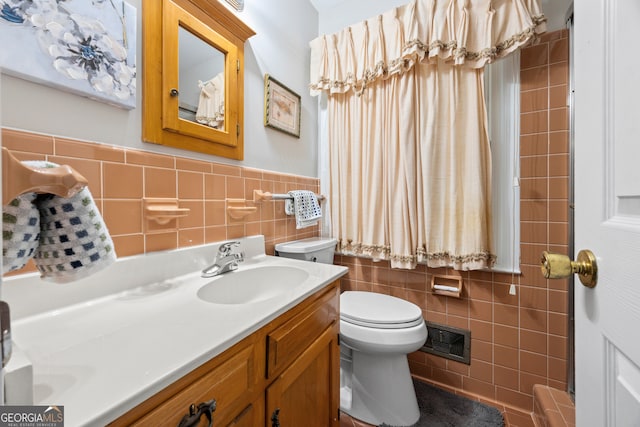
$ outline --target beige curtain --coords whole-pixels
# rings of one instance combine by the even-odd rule
[[[311,94],[327,91],[332,235],[338,238],[338,252],[389,260],[393,268],[414,268],[419,261],[433,267],[448,266],[462,270],[488,268],[495,262],[491,238],[491,158],[487,133],[483,78],[483,65],[514,51],[544,30],[544,20],[538,0],[418,0],[328,36],[323,36],[311,42]]]

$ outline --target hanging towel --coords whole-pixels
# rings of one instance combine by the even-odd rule
[[[218,129],[224,128],[224,100],[225,96],[224,89],[224,73],[223,71],[210,80],[205,82],[199,81],[198,84],[201,90],[199,98],[199,102],[196,113],[196,121],[202,124]]]
[[[2,272],[3,274],[23,268],[26,264],[34,255],[36,249],[39,243],[40,225],[40,217],[39,212],[34,202],[36,198],[36,193],[28,193],[19,196],[3,207],[2,227],[3,231],[3,265]]]
[[[295,215],[296,221],[296,228],[299,229],[315,225],[322,216],[321,209],[316,196],[313,192],[304,190],[296,190],[288,192],[288,194],[292,198],[285,201],[285,213],[289,215]]]
[[[64,198],[49,194],[38,196],[36,203],[40,212],[41,228],[39,245],[34,256],[35,264],[41,274],[41,278],[59,283],[64,283],[80,279],[96,272],[108,266],[116,260],[116,256],[113,243],[106,226],[96,206],[89,189],[85,188],[70,198]]]
[[[65,283],[80,279],[101,270],[115,261],[116,257],[113,243],[103,219],[87,186],[73,196],[68,198],[47,194],[35,195],[33,202],[39,214],[39,238],[33,257],[42,279],[59,283]],[[58,167],[54,163],[43,161],[24,161],[26,165],[37,168]]]

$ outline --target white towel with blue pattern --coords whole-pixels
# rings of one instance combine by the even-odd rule
[[[36,198],[36,193],[27,193],[17,197],[2,208],[3,254],[2,274],[23,268],[29,260],[33,258],[36,249],[39,243],[40,225],[40,217],[39,212],[34,202]]]
[[[303,190],[296,190],[288,192],[288,194],[292,198],[285,201],[285,213],[289,215],[295,215],[296,221],[296,228],[300,229],[315,225],[322,216],[322,212],[317,197],[314,192]]]
[[[114,245],[103,219],[87,186],[86,187],[73,196],[66,198],[50,194],[39,194],[31,193],[20,196],[3,208],[3,265],[9,266],[9,271],[22,268],[32,256],[42,279],[59,283],[65,283],[78,280],[105,268],[116,260]],[[40,161],[24,161],[27,166],[42,168],[59,166],[55,163]]]
[[[34,261],[43,279],[59,283],[65,283],[83,278],[105,268],[116,260],[116,256],[113,243],[106,226],[96,206],[89,189],[85,188],[70,198],[64,198],[49,194],[38,196],[36,203],[39,209],[41,223],[40,242],[34,256]]]

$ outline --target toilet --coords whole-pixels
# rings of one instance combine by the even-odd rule
[[[276,255],[284,257],[304,260],[329,264],[333,264],[333,259],[337,240],[330,238],[313,237],[304,239],[276,244],[275,247]]]
[[[420,307],[405,300],[387,295],[370,292],[348,291],[342,293],[340,298],[341,374],[341,410],[355,418],[373,425],[412,426],[418,421],[420,415],[414,388],[408,365],[407,354],[417,350],[423,346],[427,338],[427,330]]]
[[[406,355],[421,348],[427,339],[427,329],[420,308],[414,304],[396,297],[372,292],[346,291],[340,295],[340,410],[354,418],[373,425],[412,426],[419,420],[420,414]],[[336,239],[311,238],[275,245],[276,252],[280,256],[319,262],[332,263]]]

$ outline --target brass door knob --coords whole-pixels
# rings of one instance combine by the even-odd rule
[[[597,265],[595,255],[589,250],[581,250],[578,254],[576,261],[572,261],[568,256],[560,254],[552,253],[546,251],[542,252],[541,265],[542,273],[546,279],[561,279],[568,278],[573,274],[578,274],[582,284],[591,288],[596,286],[597,282]]]

